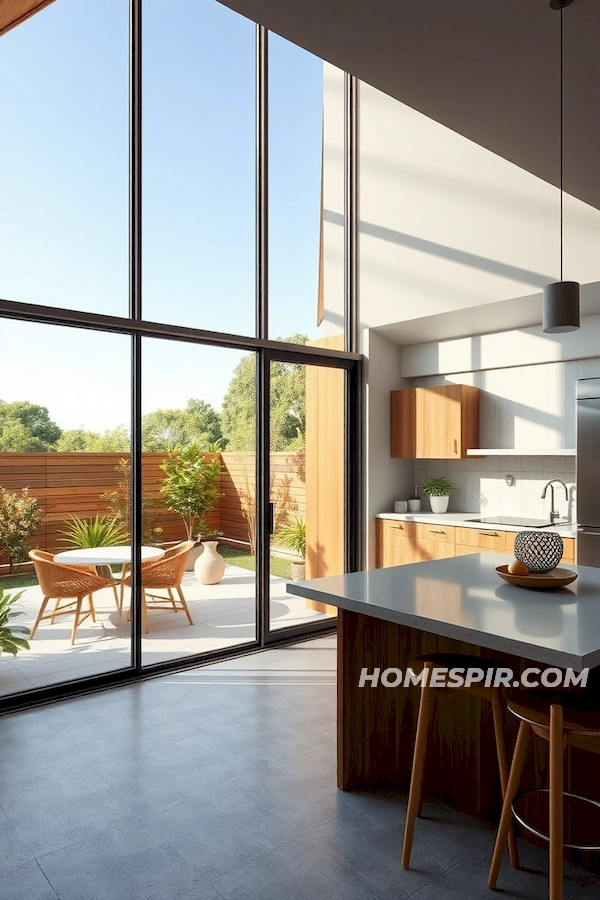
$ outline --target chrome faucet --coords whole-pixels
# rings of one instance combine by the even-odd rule
[[[550,487],[551,495],[551,505],[550,518],[552,523],[556,522],[560,517],[560,513],[554,509],[555,505],[554,484],[561,484],[565,490],[565,495],[568,502],[569,496],[567,485],[562,480],[558,479],[551,479],[544,487],[541,495],[541,499],[545,499],[548,487]]]

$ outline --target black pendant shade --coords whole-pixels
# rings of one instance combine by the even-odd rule
[[[543,293],[543,331],[547,333],[563,333],[577,330],[580,326],[580,284],[572,281],[561,281],[545,285]]]

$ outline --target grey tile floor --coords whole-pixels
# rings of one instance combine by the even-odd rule
[[[401,871],[398,854],[407,797],[391,790],[372,794],[338,792],[335,786],[335,638],[328,637],[0,718],[0,895],[3,900],[302,900],[358,900],[411,897],[415,900],[444,900],[501,897],[540,900],[547,897],[546,854],[522,843],[522,871],[503,865],[497,896],[484,887],[495,832],[490,826],[430,802],[418,823],[411,871]],[[600,882],[580,870],[566,869],[565,898],[600,898]]]

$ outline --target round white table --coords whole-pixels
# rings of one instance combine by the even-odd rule
[[[71,565],[116,565],[131,564],[132,547],[128,546],[111,546],[95,548],[76,549],[58,552],[54,557],[55,562]],[[148,546],[141,546],[141,558],[143,562],[162,557],[165,553],[164,549]]]
[[[127,569],[131,567],[132,548],[129,544],[121,546],[110,546],[95,548],[74,549],[60,552],[54,555],[54,561],[65,565],[100,566],[122,565],[120,585],[120,590],[117,594],[117,584],[111,572],[110,577],[112,581],[113,591],[119,615],[122,611],[124,588],[124,580]],[[160,559],[165,554],[165,550],[160,548],[148,546],[141,546],[141,562]]]

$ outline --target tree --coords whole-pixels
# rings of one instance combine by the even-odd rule
[[[102,435],[83,429],[76,429],[64,431],[56,444],[55,449],[59,452],[113,452],[126,453],[130,452],[130,441],[129,432],[123,424],[113,429],[105,431]]]
[[[62,433],[60,427],[49,418],[48,408],[25,401],[5,402],[0,400],[0,452],[26,452],[54,450],[56,444]]]
[[[81,429],[64,430],[56,445],[57,452],[65,452],[100,451],[102,439],[99,434]]]
[[[302,451],[305,446],[306,416],[306,370],[304,365],[276,362],[272,362],[270,375],[271,387],[271,415],[271,450],[276,451]],[[254,353],[243,357],[236,367],[223,402],[221,417],[221,426],[228,450],[253,451],[255,447],[256,397],[256,370]],[[295,334],[284,341],[295,344],[306,344],[307,335]]]
[[[184,448],[192,443],[199,444],[204,450],[222,440],[220,417],[216,410],[209,404],[202,400],[190,398],[187,403],[185,409],[156,410],[144,416],[142,426],[142,441],[144,450],[151,452],[171,451],[177,447]]]
[[[171,451],[160,467],[166,473],[162,483],[161,491],[169,508],[180,515],[183,519],[188,540],[193,540],[205,517],[220,496],[219,479],[221,472],[220,459],[214,458],[208,462],[205,458],[205,453],[198,444],[193,443],[180,450]]]

